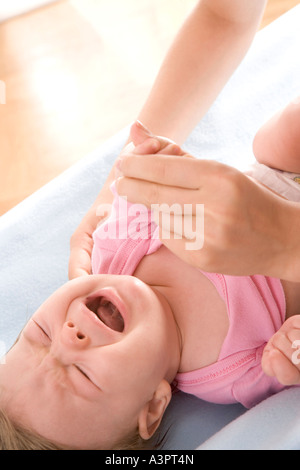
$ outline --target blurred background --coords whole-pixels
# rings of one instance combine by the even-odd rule
[[[10,0],[0,6],[0,216],[126,126],[135,119],[147,96],[165,54],[179,27],[198,0]],[[300,0],[269,0],[261,26],[262,28],[299,3]]]

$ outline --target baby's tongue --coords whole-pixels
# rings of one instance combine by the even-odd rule
[[[122,317],[119,311],[116,306],[109,301],[104,298],[102,298],[99,305],[97,309],[97,314],[100,319],[110,328],[114,330],[119,332],[123,331],[124,327],[124,322]]]

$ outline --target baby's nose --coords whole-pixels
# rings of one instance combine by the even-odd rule
[[[75,346],[80,347],[85,347],[89,343],[89,339],[87,335],[84,333],[76,326],[74,322],[70,321],[69,321],[64,324],[64,332],[65,340]]]

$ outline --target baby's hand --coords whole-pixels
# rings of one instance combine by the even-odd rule
[[[276,377],[281,384],[289,386],[292,385],[300,384],[300,349],[296,349],[300,347],[300,315],[296,315],[288,319],[269,341],[263,352],[262,361],[262,368],[266,375]]]

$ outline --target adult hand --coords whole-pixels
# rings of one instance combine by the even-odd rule
[[[150,208],[161,206],[158,212],[165,212],[174,204],[182,209],[176,216],[161,217],[160,226],[160,237],[165,246],[188,263],[207,271],[235,275],[261,274],[286,278],[284,270],[287,264],[285,259],[286,249],[286,230],[289,218],[289,203],[233,168],[214,161],[198,160],[187,156],[145,155],[128,154],[121,159],[118,166],[121,177],[117,179],[116,187],[119,195],[127,197],[129,201],[144,204]],[[194,235],[197,227],[197,204],[204,204],[204,243],[200,250],[186,249],[191,233],[186,237],[184,231],[185,224],[191,227],[191,216]],[[173,229],[180,224],[183,228],[181,239]],[[185,222],[185,205],[193,210]]]
[[[93,246],[93,240],[92,235],[96,228],[106,216],[106,213],[100,217],[97,214],[97,208],[102,204],[110,204],[113,199],[110,189],[110,185],[114,179],[116,171],[114,166],[104,186],[101,190],[96,200],[83,219],[71,238],[70,243],[69,274],[70,279],[85,275],[91,274],[91,257]],[[161,137],[154,137],[149,130],[144,127],[141,123],[137,121],[132,125],[130,133],[130,141],[134,144],[135,148],[129,144],[124,148],[120,155],[120,158],[126,154],[130,148],[132,153],[145,154],[154,153],[163,151],[166,154],[172,154],[179,155],[183,153],[181,149],[173,142],[168,139]]]

